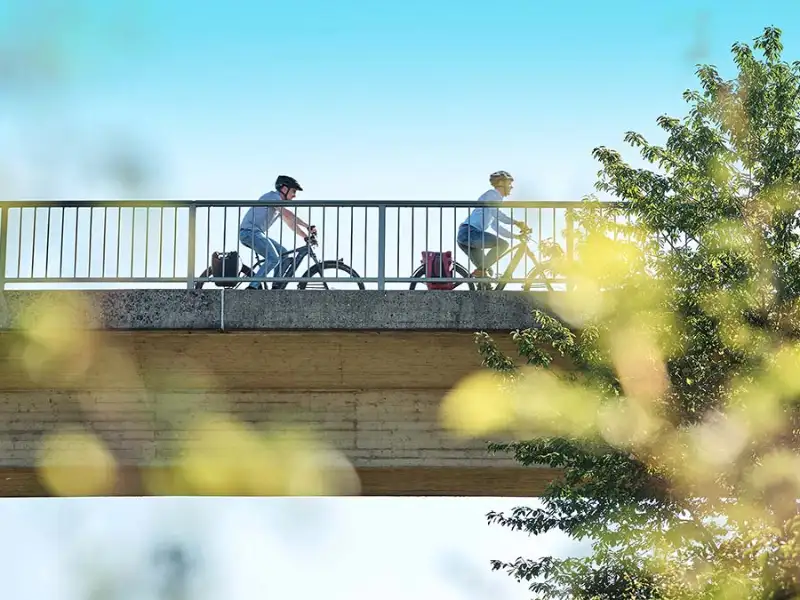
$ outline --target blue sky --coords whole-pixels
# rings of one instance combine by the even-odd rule
[[[634,129],[658,140],[655,119],[661,114],[685,115],[681,92],[696,85],[694,63],[711,61],[732,75],[729,48],[735,41],[749,41],[769,24],[784,28],[787,59],[800,59],[800,9],[795,1],[548,2],[529,0],[461,1],[214,1],[0,0],[0,197],[57,197],[256,198],[269,189],[277,172],[291,173],[304,183],[306,199],[474,199],[486,189],[488,172],[505,168],[517,177],[516,199],[571,200],[591,191],[597,166],[589,154],[595,145],[622,148],[623,132]],[[525,598],[527,592],[502,575],[488,573],[487,558],[564,549],[555,542],[501,534],[486,526],[483,513],[509,501],[483,500],[393,500],[381,503],[334,499],[318,505],[321,515],[341,515],[328,553],[280,555],[285,539],[274,525],[263,529],[267,555],[275,563],[268,582],[285,592],[301,581],[307,595],[343,597],[395,593],[388,597]],[[14,501],[14,510],[0,511],[3,580],[29,571],[40,575],[78,552],[70,544],[83,534],[56,528],[73,520],[77,503]],[[155,509],[153,502],[92,501],[80,505],[95,511],[93,539],[104,548],[126,538],[118,529],[176,508]],[[107,177],[108,164],[123,148],[153,169],[145,185],[131,191]],[[268,579],[258,563],[236,563],[248,524],[238,522],[224,542],[213,543],[220,565],[249,570],[258,586]],[[279,521],[286,505],[266,500],[240,514],[238,501],[214,499],[199,505],[208,525],[212,509],[232,520],[253,511]],[[460,584],[450,571],[431,567],[427,551],[462,556],[476,581],[493,581],[487,592],[470,594],[484,584]],[[343,557],[350,551],[373,562],[374,573]],[[55,580],[43,576],[15,580],[46,587]],[[57,597],[51,593],[19,594],[12,597]]]
[[[36,31],[55,44],[67,71],[62,83],[5,94],[13,110],[4,117],[28,142],[46,146],[50,154],[73,155],[48,190],[62,196],[92,197],[121,195],[110,183],[90,182],[78,151],[96,155],[117,141],[134,147],[154,168],[152,181],[139,193],[151,197],[255,198],[268,188],[277,172],[291,172],[306,185],[306,198],[469,199],[485,191],[487,172],[504,167],[518,177],[517,198],[570,199],[591,190],[596,168],[589,151],[600,143],[620,147],[623,133],[630,128],[652,135],[659,113],[684,114],[681,92],[694,84],[694,63],[701,59],[730,67],[729,46],[737,40],[750,41],[766,24],[784,27],[788,56],[798,49],[797,10],[790,1],[769,3],[696,1],[591,3],[502,0],[494,2],[386,2],[252,1],[191,3],[183,0],[106,3],[96,0],[80,0],[45,21],[35,7],[60,2],[12,2],[10,24],[20,39]],[[43,195],[42,177],[20,178],[8,193],[26,196]],[[22,13],[35,15],[20,27]]]

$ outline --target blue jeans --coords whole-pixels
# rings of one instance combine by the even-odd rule
[[[462,224],[459,228],[456,241],[458,245],[469,257],[478,269],[486,271],[488,266],[494,264],[497,260],[498,256],[508,249],[509,243],[505,240],[491,233],[476,228],[471,226]],[[488,254],[485,250],[489,250]]]
[[[248,248],[252,249],[256,254],[264,257],[265,261],[253,276],[258,278],[268,276],[278,265],[280,261],[280,255],[288,251],[283,246],[276,241],[267,237],[264,233],[259,230],[252,230],[242,229],[239,233],[239,241]],[[257,288],[260,282],[251,282],[250,287]]]

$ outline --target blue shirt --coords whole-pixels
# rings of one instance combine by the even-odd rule
[[[470,226],[482,232],[486,231],[491,227],[500,235],[506,237],[512,237],[513,233],[500,225],[499,223],[504,223],[509,225],[513,225],[514,221],[504,213],[498,207],[480,207],[473,210],[463,224]],[[495,189],[491,189],[479,197],[478,202],[499,202],[503,200],[503,196]]]
[[[248,210],[243,219],[240,226],[240,230],[253,230],[260,231],[265,234],[269,228],[278,218],[280,214],[280,207],[276,206],[253,206]],[[259,201],[283,201],[278,191],[274,190],[259,197]]]

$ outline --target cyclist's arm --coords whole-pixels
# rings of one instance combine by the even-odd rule
[[[498,213],[497,218],[498,221],[509,225],[515,225],[520,228],[523,229],[527,228],[527,224],[523,221],[513,219],[504,213],[502,210],[498,209]]]
[[[300,236],[303,237],[308,237],[308,231],[309,226],[290,210],[284,207],[281,207],[281,214],[282,220]]]
[[[495,219],[492,224],[492,228],[497,232],[499,236],[509,238],[513,237],[513,232],[500,225],[499,220]]]
[[[504,213],[502,210],[498,209],[497,214],[497,221],[510,225],[515,225],[521,229],[527,229],[527,224],[523,221],[513,219]]]
[[[508,225],[512,225],[517,223],[504,212],[498,208],[496,213],[497,221]]]
[[[492,210],[494,218],[491,221],[491,227],[502,237],[511,238],[514,234],[499,223],[514,224],[514,221],[502,212],[498,207]]]

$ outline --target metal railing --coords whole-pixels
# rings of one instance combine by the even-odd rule
[[[252,267],[258,256],[239,241],[239,226],[248,210],[255,206],[279,206],[278,202],[240,201],[7,201],[0,203],[0,289],[4,288],[213,287],[220,280],[208,277],[212,253],[237,250],[242,263]],[[533,256],[540,257],[543,242],[555,243],[568,255],[571,251],[572,226],[571,212],[579,202],[511,202],[483,205],[473,201],[408,202],[336,201],[296,201],[279,205],[292,209],[300,219],[318,228],[317,245],[311,248],[319,261],[346,265],[353,270],[346,275],[308,272],[313,263],[308,256],[289,278],[276,274],[261,277],[239,273],[231,283],[278,282],[283,287],[310,287],[310,282],[325,282],[336,288],[341,284],[356,284],[360,288],[392,289],[427,288],[419,280],[423,251],[451,251],[454,260],[470,274],[475,267],[457,243],[458,227],[472,211],[483,206],[499,209],[514,220],[524,222],[531,231],[530,255],[526,255],[512,273],[505,273],[512,256],[502,256],[493,272],[503,275],[508,289],[521,288],[530,277]],[[287,250],[302,249],[306,244],[284,223],[275,222],[268,235]],[[436,282],[465,281],[455,273],[453,279],[441,278]]]

